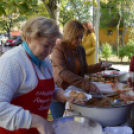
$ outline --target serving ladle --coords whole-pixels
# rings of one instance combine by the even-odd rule
[[[112,107],[118,107],[124,105],[124,102],[123,101],[119,102],[117,102],[121,100],[117,100],[119,99],[113,101],[111,100],[107,97],[101,93],[100,93],[102,97],[103,97],[108,100],[111,104]]]
[[[108,97],[102,94],[100,91],[99,93],[102,97],[109,101],[112,107],[118,107],[124,105],[124,102],[117,99],[117,100],[114,100],[114,101],[110,100]],[[98,93],[98,92],[97,92]],[[120,102],[119,102],[120,101]]]

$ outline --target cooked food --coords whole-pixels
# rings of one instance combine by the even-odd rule
[[[76,98],[77,96],[77,94],[69,94],[70,97],[72,97]]]
[[[75,94],[78,93],[74,90],[71,90],[70,93],[71,94]]]
[[[100,78],[97,76],[95,76],[94,80],[95,78],[95,82],[99,82]]]
[[[78,95],[82,95],[83,93],[82,92],[78,92],[77,95],[78,97]]]
[[[90,81],[94,81],[94,78],[96,77],[92,76],[90,77]]]
[[[71,90],[69,94],[70,97],[76,98],[81,100],[85,100],[87,98],[85,94],[81,92],[76,92],[75,90]]]
[[[77,97],[77,92],[75,90],[71,90],[69,94],[70,97]]]
[[[94,97],[88,101],[88,103],[92,103],[98,100],[99,99]]]
[[[106,102],[108,101],[104,98],[103,97],[100,101],[101,105],[102,104]]]
[[[90,80],[90,76],[86,76],[85,78],[86,80]]]
[[[119,81],[118,77],[114,77],[113,80],[114,83],[119,82]]]
[[[114,83],[119,82],[119,78],[117,77],[112,76],[114,77],[110,77],[98,75],[96,76],[88,76],[84,79],[90,80],[88,81],[101,82],[108,83],[109,82]]]
[[[97,82],[98,80],[98,78],[96,77],[94,77],[94,81]]]
[[[105,82],[105,78],[101,77],[100,81],[103,82]]]
[[[80,99],[85,100],[87,98],[82,92],[78,92],[80,93],[77,93],[77,99]]]
[[[109,81],[113,82],[113,77],[111,77],[110,76]]]
[[[86,105],[98,107],[111,107],[111,103],[107,100],[104,98],[97,98],[93,97],[93,98],[89,100],[86,104]],[[120,99],[120,96],[118,95],[116,96],[108,97],[109,99],[113,101],[117,99]],[[124,101],[125,105],[126,104],[128,103]]]
[[[106,79],[107,83],[108,81],[113,82],[113,78],[111,77],[107,77]]]

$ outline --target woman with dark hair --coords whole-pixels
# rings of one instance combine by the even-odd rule
[[[83,23],[84,31],[84,35],[83,39],[82,44],[85,50],[86,54],[86,58],[88,65],[95,64],[95,52],[96,38],[95,32],[93,27],[91,23],[87,22],[85,23]]]

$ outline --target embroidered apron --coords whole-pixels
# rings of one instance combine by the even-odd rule
[[[47,116],[50,105],[52,95],[54,92],[54,86],[55,86],[53,78],[49,70],[48,68],[48,70],[51,76],[51,78],[50,79],[40,80],[38,76],[35,68],[33,64],[33,66],[35,71],[38,79],[38,83],[36,87],[36,88],[29,92],[21,96],[16,98],[11,101],[11,104],[23,107],[25,110],[29,110],[30,112],[31,113],[39,115],[45,119],[47,118]],[[24,129],[20,129],[12,131],[10,131],[0,127],[0,134],[37,134],[39,133],[36,128]]]

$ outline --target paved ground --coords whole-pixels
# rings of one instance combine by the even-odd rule
[[[128,73],[129,69],[129,65],[114,65],[113,63],[112,67],[120,70],[121,71],[127,71]]]

